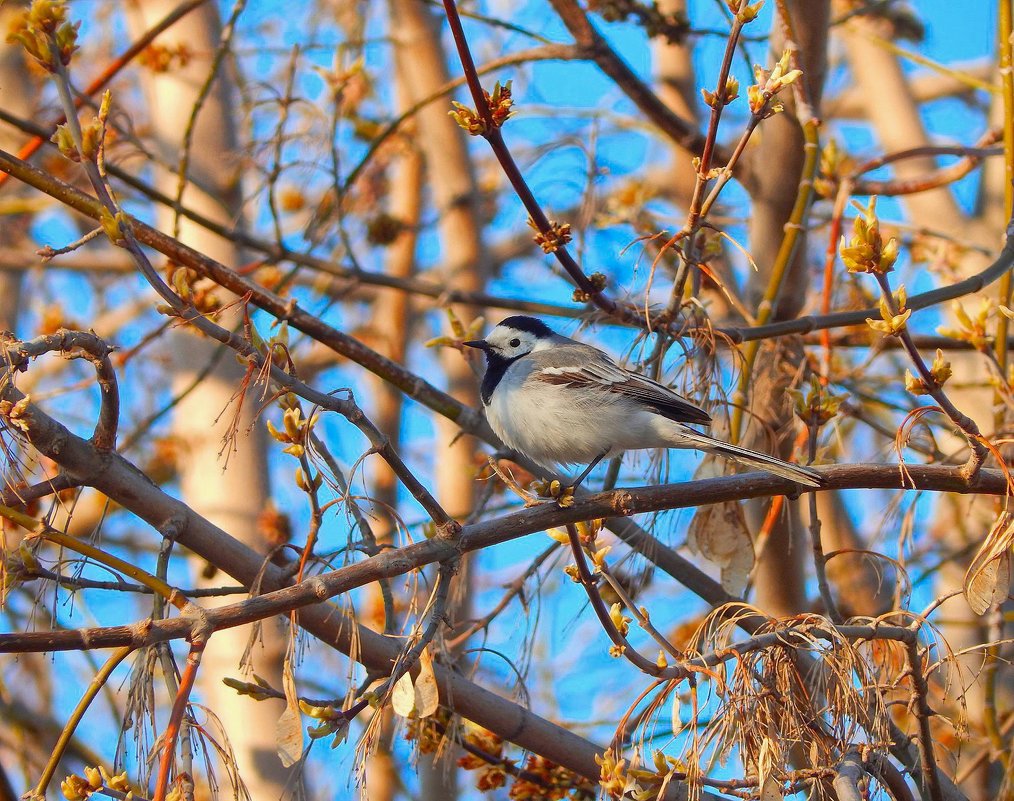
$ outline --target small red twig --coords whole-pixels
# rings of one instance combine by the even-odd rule
[[[851,193],[851,181],[845,180],[839,185],[831,217],[825,258],[823,284],[821,300],[821,315],[831,314],[834,285],[835,269],[845,210]],[[824,361],[820,376],[821,385],[827,386],[830,378],[833,348],[829,329],[821,329],[821,342],[824,352]]]
[[[153,801],[165,801],[169,783],[169,775],[174,762],[175,748],[190,695],[194,685],[203,652],[207,641],[202,637],[192,642],[181,678],[169,720],[163,735],[163,746]]]

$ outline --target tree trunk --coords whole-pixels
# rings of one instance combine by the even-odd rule
[[[751,251],[760,271],[753,274],[747,290],[752,306],[756,307],[766,287],[796,199],[803,166],[804,138],[789,91],[782,94],[786,111],[762,122],[757,143],[750,155],[755,183],[750,192],[753,203],[749,228]],[[809,550],[794,504],[789,503],[775,522],[755,574],[758,606],[771,615],[792,615],[805,608],[804,567]],[[761,428],[768,427],[780,436],[778,446],[786,456],[793,439],[783,437],[793,420],[783,390],[794,377],[803,354],[798,346],[764,345],[754,368],[755,385],[750,402],[751,417],[766,424],[748,429],[745,443],[763,450],[772,448]],[[817,115],[824,82],[830,3],[793,1],[786,3],[793,22],[807,93]],[[809,285],[805,235],[790,262],[772,319],[787,319],[796,316],[802,308]],[[776,59],[787,41],[776,11],[771,50]],[[767,512],[767,504],[749,503],[748,508],[752,531],[757,531]]]
[[[265,435],[254,417],[258,399],[247,396],[237,414],[238,395],[245,371],[228,352],[205,379],[176,406],[172,432],[182,442],[179,470],[180,488],[185,502],[235,537],[261,553],[268,549],[257,523],[268,494]],[[275,726],[284,706],[278,701],[253,702],[223,685],[221,677],[238,675],[252,629],[248,626],[217,632],[204,653],[199,681],[203,701],[219,716],[235,758],[236,769],[253,799],[280,798],[291,777],[276,755]],[[156,47],[173,48],[184,44],[191,55],[187,64],[162,73],[146,72],[144,82],[149,102],[152,136],[158,152],[170,165],[180,162],[185,130],[219,42],[220,23],[215,5],[205,5],[187,15],[156,40]],[[230,81],[220,72],[196,120],[190,149],[189,182],[182,203],[220,222],[233,224],[239,214],[239,159]],[[170,340],[174,392],[182,392],[216,356],[218,345],[185,331]],[[251,658],[256,673],[281,688],[281,666],[288,640],[274,620],[265,622]],[[234,245],[184,221],[180,221],[179,239],[227,265],[238,264],[240,256]],[[160,19],[176,5],[165,0],[141,0],[135,16],[135,30],[142,30]],[[156,180],[159,188],[175,197],[178,178],[161,170]],[[162,208],[158,221],[163,230],[172,231],[173,215]],[[237,326],[241,317],[234,311],[221,319],[224,326]],[[219,294],[224,306],[236,298]],[[221,576],[203,583],[221,584]]]
[[[417,142],[425,160],[427,180],[438,215],[443,257],[443,284],[452,289],[479,290],[484,286],[486,272],[481,250],[481,224],[477,207],[478,193],[464,134],[447,114],[446,102],[436,102],[422,109],[416,116]],[[395,45],[396,78],[403,100],[413,103],[439,89],[450,79],[439,37],[439,19],[420,0],[389,0],[390,32]],[[437,498],[450,515],[461,521],[470,513],[474,505],[476,440],[462,435],[455,424],[439,416],[435,422],[437,433],[434,456]],[[457,796],[457,771],[449,764],[430,762],[424,756],[420,761],[421,797],[435,801],[449,801]],[[447,349],[440,355],[449,393],[466,404],[479,405],[475,375],[459,353]],[[460,570],[447,614],[451,620],[469,616],[469,572],[466,561]],[[466,321],[477,313],[476,309],[463,307],[456,310]]]

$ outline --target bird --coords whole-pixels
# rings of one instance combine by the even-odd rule
[[[484,339],[464,341],[462,345],[482,351],[487,365],[480,386],[481,399],[489,426],[506,445],[546,468],[588,465],[571,486],[577,488],[600,461],[634,450],[665,448],[689,448],[715,454],[810,487],[822,486],[822,476],[815,470],[725,442],[691,427],[711,425],[712,419],[706,411],[657,381],[622,367],[602,350],[556,333],[540,319],[524,315],[512,315],[499,322]]]

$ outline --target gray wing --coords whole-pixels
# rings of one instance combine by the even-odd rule
[[[617,393],[641,403],[667,418],[677,422],[709,425],[712,421],[708,413],[669,388],[649,378],[623,369],[604,352],[587,345],[571,341],[567,344],[533,354],[533,369],[527,380]]]

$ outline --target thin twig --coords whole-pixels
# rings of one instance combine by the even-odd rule
[[[917,740],[921,765],[921,782],[923,794],[931,801],[942,801],[943,797],[933,751],[934,743],[930,722],[933,712],[928,703],[928,686],[923,672],[918,640],[914,639],[906,644],[906,655],[911,685],[911,701],[912,711],[918,720],[919,734]]]
[[[579,582],[584,588],[590,603],[603,629],[614,645],[616,651],[643,672],[657,679],[682,679],[687,673],[680,667],[664,667],[646,658],[630,645],[626,637],[617,627],[613,621],[598,590],[596,581],[588,565],[576,526],[568,522],[566,528],[577,567]]]

